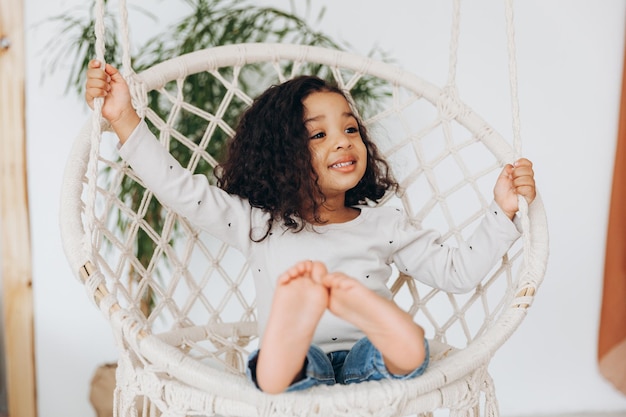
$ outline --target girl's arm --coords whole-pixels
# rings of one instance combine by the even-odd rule
[[[536,198],[536,190],[532,163],[527,159],[522,158],[513,164],[506,165],[497,179],[494,189],[494,201],[474,233],[458,247],[449,247],[441,242],[441,236],[436,231],[417,230],[407,221],[399,223],[398,232],[399,247],[394,256],[394,261],[402,271],[432,286],[451,292],[464,292],[472,289],[489,271],[507,251],[520,234],[512,221],[518,210],[519,195],[523,196],[529,204]]]
[[[396,236],[394,242],[397,246],[392,258],[399,270],[430,286],[454,293],[462,293],[472,290],[501,259],[511,246],[521,235],[514,223],[496,202],[492,202],[482,220],[472,234],[456,246],[450,246],[442,242],[441,234],[436,230],[420,228],[414,225],[403,215],[396,222]]]
[[[133,174],[140,178],[143,185],[155,194],[160,202],[188,220],[192,224],[245,253],[250,247],[250,231],[256,225],[266,225],[267,219],[260,210],[253,210],[247,200],[229,194],[217,187],[210,184],[205,174],[193,174],[182,166],[158,140],[149,129],[145,121],[141,121],[126,142],[118,149],[120,156],[133,168]]]
[[[91,108],[96,97],[104,97],[102,116],[110,122],[122,145],[119,149],[120,156],[129,163],[144,185],[153,192],[162,203],[189,220],[193,224],[235,247],[244,250],[249,244],[249,233],[252,226],[252,212],[246,200],[231,196],[220,189],[210,185],[205,175],[193,175],[179,164],[165,148],[161,145],[138,115],[132,106],[128,85],[117,69],[107,64],[103,70],[99,61],[93,59],[88,65],[85,98]]]
[[[103,97],[104,101],[102,109],[102,116],[109,121],[122,144],[125,143],[128,138],[135,129],[141,120],[131,104],[131,97],[127,83],[117,69],[108,64],[102,70],[100,61],[92,60],[88,65],[85,97],[88,104],[92,109],[94,106],[94,98]]]

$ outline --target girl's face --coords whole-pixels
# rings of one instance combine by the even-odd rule
[[[312,165],[319,178],[318,183],[325,197],[329,199],[339,196],[345,198],[345,192],[355,187],[364,175],[367,163],[367,150],[360,135],[357,121],[347,101],[342,95],[332,92],[314,92],[303,101],[305,126],[309,134],[309,147],[312,157]]]

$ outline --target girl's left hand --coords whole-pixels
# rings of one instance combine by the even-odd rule
[[[496,182],[494,189],[494,198],[496,202],[509,218],[513,219],[518,209],[518,195],[523,195],[529,205],[535,199],[536,193],[533,166],[531,161],[522,157],[512,165],[508,164],[504,167]]]

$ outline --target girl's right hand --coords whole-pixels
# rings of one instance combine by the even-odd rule
[[[91,60],[88,65],[85,97],[88,105],[93,108],[94,99],[98,97],[104,97],[104,102],[102,108],[102,116],[109,121],[123,143],[140,121],[138,116],[132,106],[130,93],[127,83],[117,69],[108,64],[101,70],[101,63],[97,60]]]

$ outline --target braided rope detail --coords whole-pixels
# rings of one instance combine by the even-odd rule
[[[506,0],[505,5],[507,43],[511,104],[513,138],[513,142],[516,158],[517,159],[522,156],[522,149],[521,126],[519,104],[518,79],[517,68],[516,50],[513,0]],[[524,197],[520,196],[518,205],[524,245],[524,256],[525,262],[524,269],[529,271],[530,267],[528,263],[531,258],[530,239],[530,222],[528,212],[529,209],[528,204]],[[538,285],[535,281],[529,280],[526,284],[533,296]],[[519,305],[528,306],[526,302]],[[529,293],[524,293],[523,297]]]
[[[89,159],[87,168],[88,190],[87,188],[86,210],[87,222],[86,220],[87,233],[85,233],[84,245],[86,253],[90,253],[95,245],[93,241],[95,238],[95,202],[97,190],[97,177],[99,154],[99,149],[102,127],[102,113],[103,98],[96,98],[94,101],[94,111],[92,117],[92,131],[90,141],[91,145]],[[104,13],[104,0],[96,0],[95,11],[96,12],[95,31],[96,40],[95,45],[96,57],[101,63],[103,69],[105,65],[104,56],[104,50],[105,46],[104,42],[105,36]],[[93,257],[89,260],[93,260]]]

